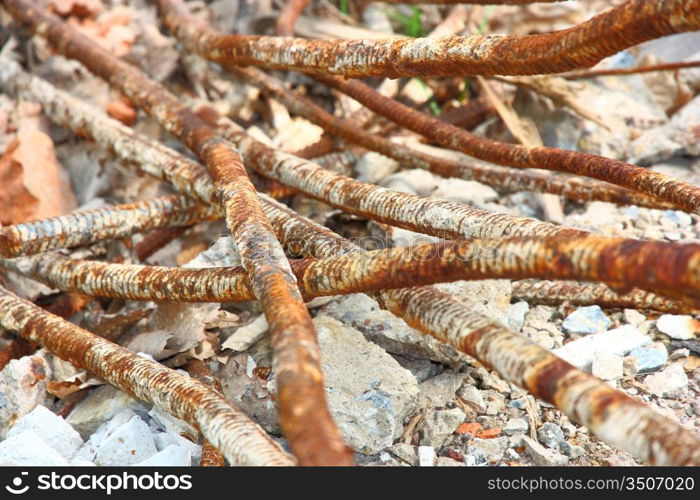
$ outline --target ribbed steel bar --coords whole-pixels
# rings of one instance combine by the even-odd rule
[[[529,278],[564,279],[607,283],[613,286],[637,287],[686,300],[696,308],[700,302],[700,275],[694,270],[700,259],[700,245],[624,239],[588,235],[568,238],[507,238],[441,242],[337,256],[316,260],[292,261],[292,268],[303,294],[309,297],[389,289],[467,279]],[[57,255],[44,254],[29,259],[0,260],[1,265],[39,280],[52,287],[89,295],[144,300],[203,302],[247,301],[254,298],[252,288],[242,268],[210,268],[196,269],[114,264],[65,258]],[[634,265],[621,265],[623,260]]]
[[[350,77],[380,76],[393,78],[402,77],[449,75],[528,75],[554,73],[590,67],[604,58],[642,42],[673,34],[700,29],[700,0],[631,0],[572,28],[547,34],[523,36],[487,35],[453,36],[429,38],[405,38],[386,40],[309,40],[296,38],[242,35],[215,35],[201,31],[188,15],[187,7],[182,0],[159,0],[158,4],[167,25],[181,38],[193,38],[200,52],[213,61],[324,74],[335,74]]]
[[[495,164],[519,168],[535,168],[563,172],[595,178],[647,195],[647,197],[636,195],[642,204],[648,203],[648,197],[667,202],[686,211],[696,213],[700,212],[700,188],[653,171],[620,161],[589,154],[553,148],[541,147],[529,148],[522,145],[508,144],[475,135],[465,130],[430,116],[382,95],[360,81],[317,75],[318,80],[337,89],[355,99],[375,112],[446,147]],[[594,189],[596,184],[588,183]]]
[[[203,160],[213,177],[219,204],[223,210],[244,266],[270,326],[278,386],[277,399],[281,427],[301,465],[349,465],[353,463],[352,452],[343,442],[327,408],[318,346],[316,341],[315,328],[297,287],[283,251],[264,215],[259,199],[243,165],[240,155],[231,144],[186,107],[162,85],[150,79],[136,68],[118,59],[55,17],[37,9],[33,4],[24,0],[3,0],[2,5],[20,22],[45,38],[63,55],[81,62],[90,70],[129,97],[133,103],[148,112],[165,128],[178,137]]]
[[[234,72],[280,101],[294,113],[324,128],[327,132],[394,159],[408,166],[425,169],[442,176],[476,180],[494,187],[503,192],[513,192],[527,190],[560,194],[568,198],[585,201],[598,200],[621,204],[631,204],[653,208],[686,208],[664,202],[653,197],[607,183],[590,179],[553,173],[549,174],[497,166],[470,164],[431,155],[391,141],[382,136],[366,132],[353,122],[332,115],[306,97],[285,87],[283,82],[254,68],[229,68]],[[454,148],[455,143],[465,136],[477,138],[463,129],[413,110],[412,117],[419,117],[428,122],[424,129],[430,132],[429,138]],[[567,163],[552,163],[554,170],[566,171]],[[649,170],[635,167],[639,175],[650,175]],[[342,91],[348,83],[341,80],[337,86]],[[325,78],[321,82],[332,83],[337,79]],[[612,168],[619,170],[619,162],[609,161],[615,163]],[[473,152],[473,148],[462,148],[461,151]],[[394,101],[399,108],[411,109]],[[601,175],[595,177],[610,179],[610,175]],[[441,123],[442,127],[434,127],[435,123]],[[511,146],[503,143],[501,149]],[[394,114],[385,116],[393,120]],[[414,123],[413,128],[420,126]],[[482,142],[488,142],[479,137]]]
[[[182,195],[170,195],[150,200],[76,212],[37,221],[18,224],[0,228],[0,257],[11,257],[38,253],[60,248],[70,248],[86,245],[100,241],[128,236],[135,232],[141,232],[156,228],[188,225],[204,220],[221,217],[217,209],[192,200]]]
[[[222,451],[231,463],[243,465],[294,465],[293,461],[260,427],[214,392],[196,380],[173,371],[93,334],[43,310],[31,303],[17,297],[5,288],[0,287],[0,323],[4,328],[18,333],[25,339],[40,345],[56,356],[105,380],[134,397],[154,404],[165,411],[194,425],[213,443]]]
[[[673,314],[700,314],[700,310],[692,308],[682,301],[669,298],[635,288],[625,293],[619,294],[603,284],[589,283],[582,283],[567,281],[545,281],[525,280],[512,282],[513,291],[512,295],[514,300],[523,300],[535,304],[558,305],[565,302],[577,305],[596,305],[609,308],[624,308],[650,310]]]
[[[460,300],[431,286],[423,286],[371,293],[382,307],[404,319],[409,325],[470,355],[498,372],[503,378],[528,390],[535,396],[553,404],[572,419],[586,426],[601,439],[633,454],[650,464],[700,465],[700,437],[676,422],[661,415],[642,403],[556,357],[552,353],[490,319],[473,312]],[[290,242],[292,251],[297,251],[296,245],[301,241],[308,242],[300,248],[309,256],[323,257],[360,251],[358,247],[329,230],[295,213],[291,209],[271,200],[266,212],[281,240]]]

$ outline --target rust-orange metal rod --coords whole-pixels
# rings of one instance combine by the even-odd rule
[[[700,259],[700,245],[623,239],[589,235],[576,238],[514,238],[453,241],[356,253],[316,260],[292,261],[292,267],[304,295],[309,297],[415,286],[449,281],[502,278],[518,279],[533,278],[558,279],[604,282],[615,286],[636,287],[670,296],[690,297],[696,308],[700,301],[700,277],[694,270]],[[80,260],[45,254],[25,260],[0,261],[1,265],[25,274],[63,291],[74,291],[89,295],[145,300],[166,300],[196,302],[213,301],[246,301],[254,298],[253,291],[242,268],[215,268],[189,269],[152,266],[114,264]]]
[[[212,373],[208,366],[206,361],[196,359],[192,359],[184,366],[190,375],[208,387],[216,391],[217,393],[222,394],[222,390],[220,382]],[[225,458],[220,451],[213,446],[209,440],[205,439],[203,443],[200,461],[199,465],[205,467],[219,467],[225,465]]]
[[[349,465],[353,463],[352,451],[344,444],[327,408],[320,359],[314,325],[297,287],[283,251],[264,215],[259,199],[244,167],[240,156],[233,146],[185,106],[163,86],[150,79],[135,67],[121,61],[55,17],[38,10],[26,0],[4,0],[3,5],[16,19],[46,39],[65,56],[82,62],[89,70],[106,80],[159,121],[163,127],[178,137],[205,162],[214,179],[218,198],[256,295],[270,325],[278,387],[277,399],[281,427],[301,465]]]
[[[482,160],[511,167],[544,169],[591,177],[633,190],[659,200],[663,200],[692,213],[700,213],[700,188],[656,172],[617,160],[610,159],[595,155],[553,148],[541,147],[529,148],[522,145],[508,144],[475,135],[465,130],[430,116],[384,96],[370,87],[357,80],[345,80],[336,77],[316,76],[318,80],[335,88],[355,99],[373,111],[448,148],[459,151]]]
[[[674,71],[682,69],[695,68],[700,67],[700,61],[686,61],[682,62],[669,63],[650,65],[638,66],[627,68],[616,68],[595,70],[591,70],[561,75],[565,79],[569,80],[593,78],[603,76],[619,76],[630,75],[653,72]]]
[[[22,338],[40,345],[56,356],[103,379],[134,397],[152,403],[167,412],[190,423],[199,429],[203,435],[223,451],[229,462],[244,465],[293,465],[293,461],[258,425],[228,403],[218,394],[194,379],[180,374],[93,334],[43,310],[31,303],[17,297],[5,288],[0,287],[0,326],[18,333]]]
[[[249,164],[263,173],[285,180],[297,190],[347,211],[393,225],[446,238],[512,235],[582,234],[582,232],[534,220],[476,209],[463,204],[428,198],[385,189],[336,174],[307,161],[269,148],[246,135],[234,124],[219,117],[218,122],[246,153]],[[4,59],[0,65],[0,87],[14,95],[41,104],[45,114],[52,120],[79,134],[93,138],[102,148],[112,151],[128,165],[135,165],[148,174],[172,183],[181,193],[211,205],[216,205],[216,190],[210,175],[203,167],[177,152],[128,128],[91,105],[76,99],[40,78],[27,74],[14,62]],[[263,198],[263,208],[267,213],[270,200]],[[209,107],[205,107],[203,115],[214,116]]]
[[[642,460],[652,464],[700,465],[700,438],[674,421],[657,413],[647,406],[558,358],[549,351],[483,315],[472,312],[462,301],[432,286],[422,286],[370,293],[381,306],[402,318],[411,326],[471,356],[497,371],[504,379],[523,387],[542,400],[550,402],[571,418],[587,427],[601,439],[633,454]],[[289,243],[293,252],[300,250],[307,255],[320,258],[360,251],[358,247],[329,230],[297,214],[273,200],[266,207],[266,212],[281,240]],[[299,241],[308,242],[296,248]]]
[[[135,232],[141,232],[156,228],[188,225],[204,220],[217,218],[221,215],[216,209],[191,200],[181,195],[170,195],[150,200],[90,210],[78,211],[37,221],[18,224],[0,228],[0,257],[11,257],[34,254],[60,248],[71,248],[94,243],[100,241],[128,236]]]
[[[682,301],[668,298],[635,288],[628,292],[621,294],[616,293],[604,284],[582,283],[567,281],[546,281],[525,280],[514,282],[512,295],[514,300],[523,300],[535,304],[558,305],[565,302],[577,305],[597,305],[608,308],[625,308],[650,310],[673,314],[699,314],[700,310],[691,308]]]
[[[631,204],[653,208],[666,208],[679,206],[660,201],[656,198],[610,184],[574,176],[551,174],[487,165],[472,165],[427,154],[391,141],[380,135],[368,133],[355,123],[332,115],[306,97],[285,87],[281,81],[255,68],[230,68],[247,81],[279,100],[293,112],[320,126],[329,133],[390,157],[406,165],[427,170],[442,176],[477,180],[507,193],[526,190],[560,194],[568,198],[585,201],[598,200],[622,204]],[[495,142],[474,136],[463,129],[426,115],[393,101],[400,107],[412,110],[411,116],[430,122],[422,129],[430,132],[429,138],[454,148],[454,144],[465,137],[472,142],[476,139],[489,145]],[[567,164],[551,162],[554,170],[567,172]],[[639,175],[649,175],[649,170],[633,166]],[[344,91],[345,80],[337,79],[339,90]],[[334,82],[336,78],[323,78],[324,83]],[[602,174],[597,178],[607,180],[612,176]],[[498,144],[501,150],[512,146],[507,144]],[[462,148],[459,150],[473,152],[474,148]],[[438,128],[434,127],[435,122],[443,125]],[[395,113],[386,117],[393,119]],[[413,124],[414,129],[421,125]]]
[[[189,14],[185,3],[180,0],[159,0],[158,5],[166,24],[180,39],[191,38],[197,43],[198,51],[212,61],[323,74],[335,74],[350,77],[380,76],[393,78],[402,77],[449,75],[526,75],[555,73],[593,66],[602,59],[639,43],[672,34],[700,29],[700,0],[631,0],[572,28],[547,34],[523,36],[489,35],[452,36],[429,38],[405,38],[385,40],[309,40],[296,38],[244,35],[215,35],[201,31]]]

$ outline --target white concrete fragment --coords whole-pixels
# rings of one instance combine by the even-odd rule
[[[139,416],[134,416],[127,422],[114,429],[110,434],[99,446],[96,451],[96,464],[102,466],[118,466],[133,465],[153,456],[157,451],[151,432],[147,424]]]
[[[684,370],[682,361],[669,365],[666,369],[648,376],[643,381],[652,393],[659,397],[664,397],[679,396],[688,392],[688,378]]]
[[[689,315],[663,315],[657,320],[656,325],[657,329],[672,338],[680,340],[690,340],[695,338],[700,328],[700,324]]]
[[[62,455],[65,459],[72,459],[83,444],[83,441],[78,432],[73,429],[64,419],[43,406],[38,406],[31,412],[20,419],[8,432],[8,438],[26,431],[31,431],[37,434],[47,444]]]
[[[591,365],[597,351],[604,351],[611,354],[623,355],[638,347],[645,345],[651,342],[650,338],[640,333],[636,328],[631,325],[624,325],[624,326],[596,334],[589,335],[568,343],[562,347],[552,350],[554,354],[574,365],[580,368],[585,368]]]
[[[0,466],[66,466],[70,464],[60,453],[49,446],[41,437],[31,430],[27,430],[16,434],[0,443]]]
[[[156,453],[149,458],[141,462],[134,464],[136,466],[159,467],[164,467],[191,466],[191,457],[189,451],[182,447],[175,445],[169,445],[164,449]]]
[[[434,466],[437,458],[437,456],[434,448],[430,446],[418,446],[418,456],[419,466]]]
[[[18,419],[32,411],[35,407],[49,404],[49,394],[46,390],[46,385],[51,376],[51,370],[44,351],[40,351],[34,354],[10,361],[0,373],[0,439],[5,438],[8,430]]]
[[[347,443],[360,453],[375,454],[391,446],[395,439],[399,437],[403,429],[403,419],[415,410],[419,390],[417,382],[411,373],[403,368],[381,348],[367,341],[361,333],[327,316],[317,316],[314,320],[317,330],[329,409]]]

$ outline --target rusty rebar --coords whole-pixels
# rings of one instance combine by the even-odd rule
[[[352,452],[343,442],[326,406],[319,352],[313,323],[297,287],[283,251],[264,215],[259,199],[235,148],[199,117],[193,113],[163,86],[147,77],[135,67],[121,61],[55,17],[36,9],[25,0],[4,0],[3,5],[17,20],[45,38],[64,56],[80,61],[92,72],[119,90],[156,119],[167,130],[177,136],[203,160],[213,177],[219,203],[224,212],[242,261],[270,326],[274,353],[275,370],[278,375],[278,404],[281,427],[301,465],[348,465],[353,463]]]
[[[686,300],[697,308],[700,303],[700,279],[692,273],[693,267],[700,259],[700,245],[636,240],[588,235],[576,238],[521,238],[442,242],[343,255],[314,260],[292,261],[291,266],[305,298],[424,285],[458,280],[543,278],[603,282],[619,287],[623,284],[628,289],[635,287]],[[43,254],[27,259],[0,260],[0,265],[38,280],[54,288],[96,296],[142,300],[201,302],[249,301],[255,297],[243,268],[207,268],[197,269],[115,264],[66,258],[58,255]],[[645,298],[652,303],[666,299],[652,295]],[[621,258],[635,265],[620,266]],[[294,245],[287,237],[285,245]]]
[[[673,299],[635,288],[623,294],[617,293],[604,284],[582,283],[567,281],[541,281],[525,280],[513,282],[512,298],[516,300],[523,300],[534,304],[557,305],[566,302],[577,305],[598,305],[605,308],[624,308],[650,310],[673,314],[699,314],[700,310],[692,308],[682,301]]]
[[[0,228],[0,257],[11,257],[34,254],[60,248],[71,248],[89,244],[104,240],[128,236],[135,232],[139,232],[161,227],[189,225],[200,221],[221,216],[216,209],[194,201],[182,195],[169,195],[150,200],[90,210],[78,211],[33,222],[28,222]]]
[[[509,167],[542,169],[563,172],[595,178],[647,195],[657,200],[663,200],[686,211],[700,213],[700,188],[638,166],[596,155],[546,147],[529,148],[522,145],[509,144],[478,136],[386,97],[359,81],[318,75],[316,79],[337,89],[360,102],[375,112],[446,147],[459,151],[482,160]],[[636,194],[629,199],[632,204],[649,202],[647,197]],[[579,187],[585,194],[586,182]],[[593,189],[595,184],[587,183]]]
[[[245,153],[248,166],[256,169],[262,174],[273,177],[298,191],[346,211],[408,229],[445,238],[509,235],[581,234],[581,232],[530,219],[476,209],[464,204],[422,197],[382,188],[333,173],[313,163],[273,149],[249,137],[234,123],[220,116],[208,106],[202,106],[199,114],[213,120],[222,130]],[[16,63],[5,59],[0,67],[0,86],[27,99],[41,104],[48,117],[77,133],[93,137],[101,147],[110,150],[127,163],[138,165],[144,172],[171,183],[182,193],[209,204],[216,204],[216,191],[210,176],[203,167],[165,146],[137,133],[93,107],[76,99],[38,78],[22,71]],[[322,160],[325,165],[336,158],[330,157]]]
[[[158,5],[166,24],[180,39],[192,38],[201,54],[213,61],[324,74],[335,74],[350,77],[381,76],[394,78],[403,77],[449,75],[525,75],[554,73],[592,66],[604,58],[644,41],[700,28],[700,0],[631,0],[572,28],[547,34],[523,36],[489,35],[452,36],[429,38],[404,38],[385,40],[308,40],[296,38],[243,35],[215,35],[201,31],[181,0],[159,0]]]
[[[401,317],[411,326],[475,358],[495,370],[507,380],[527,389],[535,396],[553,404],[572,419],[586,426],[601,439],[633,454],[642,460],[654,464],[696,465],[700,463],[700,437],[627,395],[613,389],[605,383],[559,359],[549,351],[482,315],[473,312],[460,300],[431,286],[423,286],[371,293],[382,307]],[[268,216],[282,241],[288,241],[293,245],[302,240],[309,242],[303,248],[309,256],[322,257],[359,251],[358,247],[329,230],[295,213],[290,209],[272,200],[266,207]]]
[[[391,141],[383,136],[369,133],[353,122],[332,115],[306,97],[285,87],[283,82],[254,68],[228,68],[265,92],[272,95],[290,109],[293,113],[303,117],[320,126],[329,133],[390,157],[406,165],[427,170],[445,177],[453,177],[482,182],[505,192],[513,192],[526,190],[560,194],[568,198],[585,201],[596,200],[624,204],[631,204],[653,208],[669,208],[675,205],[662,202],[655,198],[604,182],[566,175],[550,174],[501,167],[494,165],[475,165],[431,155]],[[391,114],[384,115],[393,120],[395,115],[410,110],[411,118],[420,118],[426,125],[413,123],[414,130],[419,127],[430,132],[429,138],[453,148],[457,144],[461,145],[478,141],[491,148],[498,143],[477,137],[460,128],[393,101],[395,105]],[[345,92],[349,82],[334,78],[324,78],[318,80],[328,83]],[[553,170],[567,172],[567,163],[550,162]],[[648,169],[635,167],[637,175],[651,175]],[[612,178],[604,172],[595,176],[605,181]],[[461,147],[461,151],[473,154],[475,147]],[[621,168],[613,160],[608,160],[616,172]],[[373,92],[375,97],[382,95],[367,87],[364,92]],[[498,144],[501,150],[516,146]],[[678,182],[679,186],[690,188],[687,184]],[[435,127],[435,123],[442,123],[442,127]],[[357,81],[357,86],[364,86]],[[405,122],[412,121],[406,117]]]
[[[280,36],[293,36],[296,22],[306,8],[311,2],[311,0],[289,0],[285,3],[276,23],[276,34]]]
[[[0,287],[0,323],[4,328],[16,332],[25,339],[39,344],[53,354],[79,368],[85,369],[136,398],[152,403],[167,412],[195,426],[224,453],[230,462],[243,465],[292,465],[293,461],[286,454],[259,426],[224,400],[220,395],[193,379],[178,373],[97,336],[41,309],[28,301],[19,298],[4,288]]]
[[[619,76],[639,74],[653,72],[676,71],[681,69],[694,68],[700,67],[700,61],[686,61],[680,62],[647,65],[624,68],[613,68],[594,70],[589,70],[561,75],[564,79],[571,80],[593,78],[603,76]]]
[[[194,359],[185,364],[185,368],[190,375],[205,385],[223,396],[221,385],[218,379],[213,375],[206,362],[202,360]],[[220,467],[225,465],[225,458],[217,448],[213,446],[209,440],[205,439],[202,446],[202,451],[199,465],[205,467]]]

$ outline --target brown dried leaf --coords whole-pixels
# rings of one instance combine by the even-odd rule
[[[76,207],[76,199],[61,167],[56,160],[53,142],[50,137],[38,128],[37,120],[22,119],[16,138],[11,142],[6,151],[0,159],[0,202],[6,208],[0,216],[0,223],[9,225],[32,220],[46,218],[67,213]]]

